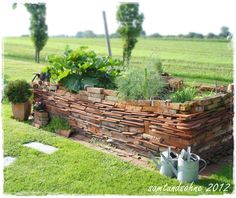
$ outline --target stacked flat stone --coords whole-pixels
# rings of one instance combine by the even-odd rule
[[[233,147],[233,126],[232,122],[233,114],[233,93],[221,93],[214,96],[183,103],[173,103],[168,101],[156,100],[119,101],[117,97],[117,92],[112,90],[108,90],[101,88],[88,87],[87,90],[81,91],[77,94],[69,92],[62,87],[54,92],[43,90],[39,87],[34,90],[34,97],[44,101],[46,105],[46,109],[52,116],[57,115],[63,116],[67,118],[71,126],[81,135],[91,138],[113,139],[113,144],[120,148],[133,150],[146,156],[150,151],[156,154],[170,146],[177,151],[192,145],[192,150],[206,159],[210,159],[218,152],[222,153]]]
[[[34,120],[32,124],[34,124],[32,125],[38,128],[40,128],[47,125],[49,121],[49,117],[48,112],[42,111],[43,112],[38,111],[34,111]]]

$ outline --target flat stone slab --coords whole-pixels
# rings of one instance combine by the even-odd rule
[[[8,156],[4,157],[4,167],[6,167],[12,164],[16,159],[16,158]]]
[[[39,151],[47,154],[51,154],[58,150],[58,148],[48,145],[43,144],[39,142],[31,142],[23,145],[30,148],[32,148]]]

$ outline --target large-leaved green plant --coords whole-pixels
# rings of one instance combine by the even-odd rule
[[[120,73],[123,70],[122,63],[120,60],[109,57],[105,57],[99,56],[93,51],[88,50],[86,47],[80,47],[78,50],[74,50],[67,48],[64,53],[64,54],[60,56],[56,55],[52,55],[48,57],[49,65],[42,69],[45,72],[50,72],[50,80],[56,82],[60,82],[66,87],[70,90],[78,92],[79,90],[83,89],[85,85],[101,87],[112,89],[115,88],[115,79]]]

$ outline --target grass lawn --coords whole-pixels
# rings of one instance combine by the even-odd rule
[[[163,186],[166,184],[169,186],[179,186],[178,180],[168,178],[159,174],[158,171],[152,171],[137,167],[114,156],[103,153],[86,147],[78,143],[43,130],[34,128],[27,123],[15,121],[11,118],[12,112],[9,104],[4,104],[3,109],[4,152],[5,156],[17,157],[17,160],[11,166],[4,168],[4,192],[9,194],[26,195],[66,194],[117,194],[140,195],[157,194],[155,195],[166,194],[210,194],[215,193],[220,194],[224,192],[205,192],[210,183],[217,184],[230,184],[229,191],[232,191],[233,180],[232,177],[232,165],[227,165],[207,179],[201,180],[193,186],[200,187],[200,192],[157,192],[149,191],[150,186]],[[37,141],[57,147],[59,150],[52,154],[48,155],[26,147],[21,145],[33,141]]]
[[[216,41],[182,40],[145,39],[144,38],[140,38],[132,54],[131,64],[141,67],[148,65],[151,57],[158,57],[162,60],[165,70],[171,74],[185,79],[186,83],[207,83],[214,84],[217,79],[218,84],[227,84],[233,81],[233,51],[229,42]],[[62,54],[67,45],[74,49],[83,46],[87,46],[99,54],[103,55],[107,55],[106,42],[105,38],[86,39],[70,38],[50,38],[46,46],[41,53],[42,64],[34,64],[34,49],[30,38],[26,38],[4,38],[4,71],[6,81],[18,78],[30,80],[33,72],[38,72],[46,63],[45,58],[51,54]],[[111,39],[112,52],[114,57],[121,58],[122,54],[122,43],[121,39]]]
[[[201,188],[199,192],[161,192],[149,191],[150,186],[162,187],[166,184],[169,186],[178,186],[179,182],[174,179],[170,179],[159,174],[158,171],[152,171],[137,167],[116,157],[88,148],[73,141],[48,132],[41,129],[37,129],[26,123],[22,122],[18,122],[10,118],[12,114],[10,104],[3,104],[3,113],[4,149],[4,156],[18,157],[12,165],[4,169],[4,193],[23,195],[68,194],[127,194],[131,195],[166,194],[210,194],[214,193],[221,194],[225,192],[219,192],[206,191],[210,184],[230,184],[229,192],[233,190],[232,168],[232,164],[226,165],[220,170],[208,178],[200,180],[193,186]],[[148,64],[151,55],[160,57],[165,67],[165,70],[173,75],[184,78],[188,83],[207,83],[214,84],[216,79],[221,84],[226,84],[233,81],[233,54],[228,42],[190,41],[176,40],[140,39],[133,53],[132,63],[140,67]],[[67,45],[73,48],[77,48],[81,46],[87,46],[91,49],[102,55],[106,55],[106,43],[105,39],[50,38],[47,45],[41,53],[42,64],[34,64],[34,50],[30,38],[5,38],[4,43],[4,82],[17,79],[25,79],[30,82],[33,72],[39,72],[42,67],[46,64],[45,58],[50,54],[61,54]],[[21,145],[32,141],[37,141],[58,147],[58,151],[51,155],[44,154]],[[121,58],[122,50],[122,43],[120,39],[112,39],[111,42],[113,54],[116,57]]]

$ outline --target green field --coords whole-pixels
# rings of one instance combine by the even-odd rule
[[[134,49],[131,63],[138,66],[148,65],[152,57],[159,57],[162,61],[165,67],[165,71],[175,76],[184,78],[186,82],[205,83],[213,84],[218,80],[218,84],[227,84],[233,81],[233,53],[230,42],[198,40],[173,40],[151,39],[141,38]],[[6,81],[19,78],[23,78],[29,80],[32,78],[32,73],[40,71],[40,68],[46,64],[46,56],[52,54],[61,54],[67,45],[74,49],[83,46],[87,46],[99,54],[103,55],[107,55],[106,42],[105,38],[86,39],[70,38],[50,38],[46,46],[41,53],[42,64],[34,64],[34,49],[30,38],[25,38],[4,38],[4,71]],[[114,57],[121,58],[122,52],[122,43],[121,39],[111,39],[112,52]]]

